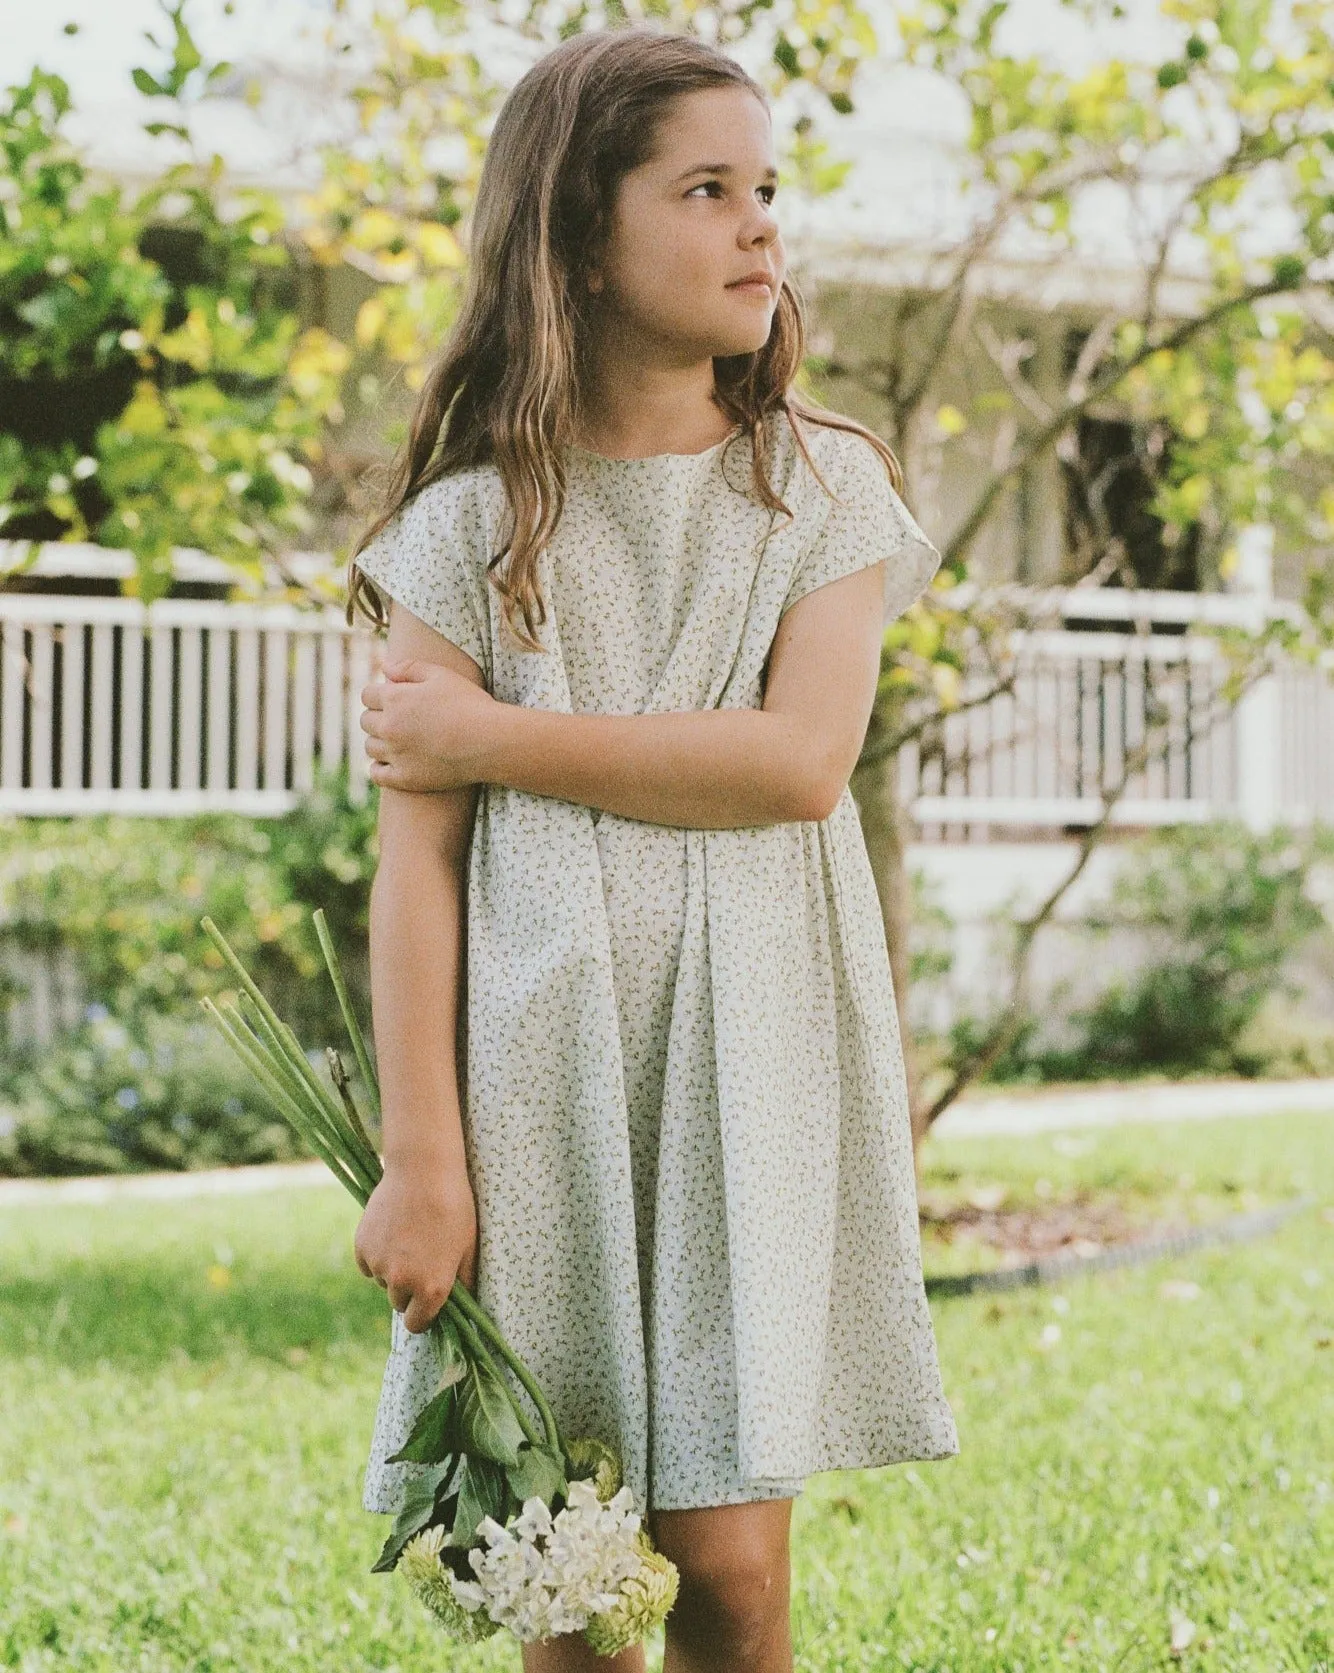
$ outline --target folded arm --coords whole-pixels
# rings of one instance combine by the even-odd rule
[[[884,563],[872,565],[808,593],[781,617],[768,660],[762,708],[705,710],[634,715],[562,714],[499,704],[486,761],[486,781],[576,802],[634,819],[694,828],[720,828],[823,819],[833,810],[854,768],[865,737],[879,675]]]
[[[375,783],[422,790],[468,781],[499,784],[652,823],[697,828],[726,828],[826,818],[838,801],[860,754],[875,697],[883,635],[883,561],[816,588],[794,603],[780,620],[766,665],[762,707],[627,715],[565,714],[494,701],[476,686],[482,674],[462,652],[449,648],[477,677],[471,686],[451,679],[443,696],[427,681],[367,689],[364,718]]]

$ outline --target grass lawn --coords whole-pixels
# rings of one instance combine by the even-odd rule
[[[953,1460],[812,1477],[794,1512],[793,1612],[797,1667],[807,1670],[1181,1670],[1328,1673],[1332,1660],[1334,1372],[1334,1155],[1328,1120],[1296,1116],[975,1140],[928,1140],[923,1191],[1052,1203],[1084,1192],[1193,1218],[1309,1190],[1320,1202],[1266,1240],[1073,1279],[1055,1287],[935,1300],[932,1308],[963,1451]],[[361,1474],[389,1336],[387,1301],[352,1262],[356,1208],[332,1182],[327,1189],[188,1201],[0,1209],[0,1667],[106,1673],[344,1673],[520,1667],[517,1647],[504,1636],[464,1652],[444,1638],[395,1576],[369,1574],[389,1522],[360,1510]],[[927,1235],[928,1269],[969,1264]]]

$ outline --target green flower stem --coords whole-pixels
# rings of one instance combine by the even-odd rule
[[[494,1359],[471,1320],[457,1304],[455,1297],[462,1285],[456,1284],[447,1306],[458,1333],[472,1358],[484,1361],[491,1365],[500,1384],[503,1388],[527,1440],[533,1445],[539,1444],[539,1435],[528,1415],[501,1372],[495,1365]]]
[[[377,1080],[372,1068],[366,1046],[353,1009],[339,959],[330,934],[324,908],[315,909],[313,916],[314,924],[365,1086],[378,1122],[380,1115]],[[363,1133],[368,1146],[371,1140]]]
[[[268,1018],[243,994],[240,999],[251,1006],[250,1018],[267,1049],[266,1055],[275,1073],[286,1082],[290,1095],[301,1103],[307,1112],[309,1122],[317,1127],[363,1184],[368,1195],[378,1181],[379,1161],[372,1151],[369,1157],[363,1154],[338,1113],[331,1110],[330,1101],[312,1098],[309,1077],[301,1074],[293,1061],[293,1049],[275,1033]]]
[[[293,1127],[310,1142],[335,1175],[364,1205],[367,1195],[359,1178],[351,1174],[343,1159],[318,1130],[314,1129],[307,1113],[293,1098],[273,1071],[262,1049],[239,1021],[235,1023],[225,1017],[210,997],[203,997],[200,1002],[233,1048]]]
[[[290,1061],[307,1083],[325,1113],[350,1142],[349,1147],[358,1153],[363,1167],[373,1160],[374,1167],[369,1169],[373,1183],[378,1177],[380,1157],[368,1140],[364,1148],[358,1135],[347,1126],[341,1101],[323,1082],[307,1058],[295,1034],[287,1024],[279,1020],[277,1026],[279,1038],[286,1050]]]
[[[342,1126],[342,1112],[308,1062],[293,1032],[279,1017],[252,979],[212,919],[206,915],[200,922],[252,1000],[276,1037],[278,1051],[305,1082],[323,1109],[332,1116],[335,1129]],[[372,1173],[371,1182],[373,1188],[375,1179]]]
[[[381,1169],[378,1155],[372,1147],[362,1147],[346,1120],[341,1104],[326,1093],[303,1056],[299,1044],[283,1024],[281,1033],[245,992],[238,996],[239,1006],[262,1038],[275,1070],[287,1079],[292,1093],[310,1110],[311,1118],[320,1122],[330,1142],[334,1142],[349,1164],[354,1164],[370,1190],[377,1184]]]
[[[333,1098],[313,1070],[292,1030],[279,1018],[210,917],[200,921],[241,986],[235,1025],[225,1019],[210,999],[200,1001],[271,1096],[281,1114],[311,1143],[338,1179],[364,1207],[383,1174],[382,1162],[362,1124]],[[512,1371],[540,1415],[547,1445],[559,1455],[563,1450],[556,1419],[535,1378],[467,1287],[457,1280],[446,1303],[449,1315],[474,1354],[495,1364],[492,1348]],[[349,1002],[343,1012],[366,1083],[379,1109],[379,1091]],[[330,971],[343,1006],[347,990],[321,913],[316,924]],[[536,1445],[538,1438],[530,1418],[501,1374],[501,1380],[527,1438]],[[249,1001],[255,1016],[242,1020],[239,1003]]]
[[[326,1047],[326,1056],[332,1077],[350,1126],[369,1151],[378,1152],[363,1123],[352,1094],[346,1068],[339,1053],[332,1047]]]
[[[536,1380],[526,1365],[509,1344],[484,1308],[461,1282],[456,1282],[450,1297],[467,1316],[471,1325],[501,1354],[531,1399],[540,1415],[548,1446],[559,1453],[561,1449],[560,1435],[553,1413]]]
[[[290,1098],[298,1104],[305,1115],[305,1138],[316,1139],[338,1156],[345,1169],[357,1182],[357,1194],[364,1205],[375,1187],[375,1176],[341,1128],[330,1122],[323,1108],[314,1105],[304,1079],[292,1073],[285,1054],[274,1047],[262,1016],[253,1020],[261,1038],[261,1050],[272,1071],[284,1082]]]
[[[309,1119],[319,1122],[330,1141],[344,1139],[341,1127],[334,1127],[327,1119],[327,1112],[313,1103],[307,1081],[291,1060],[290,1053],[275,1031],[269,1019],[256,1007],[247,993],[243,992],[238,996],[237,1011],[256,1037],[274,1074],[283,1082],[289,1093],[307,1110]]]

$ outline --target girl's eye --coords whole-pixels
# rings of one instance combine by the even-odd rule
[[[758,189],[766,194],[765,200],[766,205],[772,205],[778,188],[771,184],[766,184]],[[701,183],[687,192],[687,196],[693,195],[694,192],[704,188],[721,188],[722,183],[717,180],[709,180]]]

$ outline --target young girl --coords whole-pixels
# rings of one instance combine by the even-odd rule
[[[874,702],[883,624],[921,595],[940,559],[898,498],[898,462],[870,432],[795,395],[805,335],[774,212],[776,169],[764,92],[728,57],[694,38],[638,27],[572,37],[523,76],[495,121],[475,202],[468,290],[447,347],[423,389],[387,509],[353,556],[351,599],[388,630],[386,674],[362,693],[370,776],[381,789],[370,959],[386,1168],[355,1235],[359,1268],[388,1290],[394,1327],[364,1489],[367,1510],[396,1511],[414,1465],[387,1463],[436,1385],[429,1325],[457,1277],[475,1292],[542,1383],[564,1432],[613,1445],[655,1542],[681,1569],[681,1591],[668,1621],[666,1673],[790,1669],[788,1534],[792,1501],[810,1473],[952,1456],[959,1448],[925,1301],[902,1059],[881,915],[849,781]],[[574,1634],[524,1647],[527,1672],[607,1666]],[[642,1647],[610,1663],[642,1670]]]

